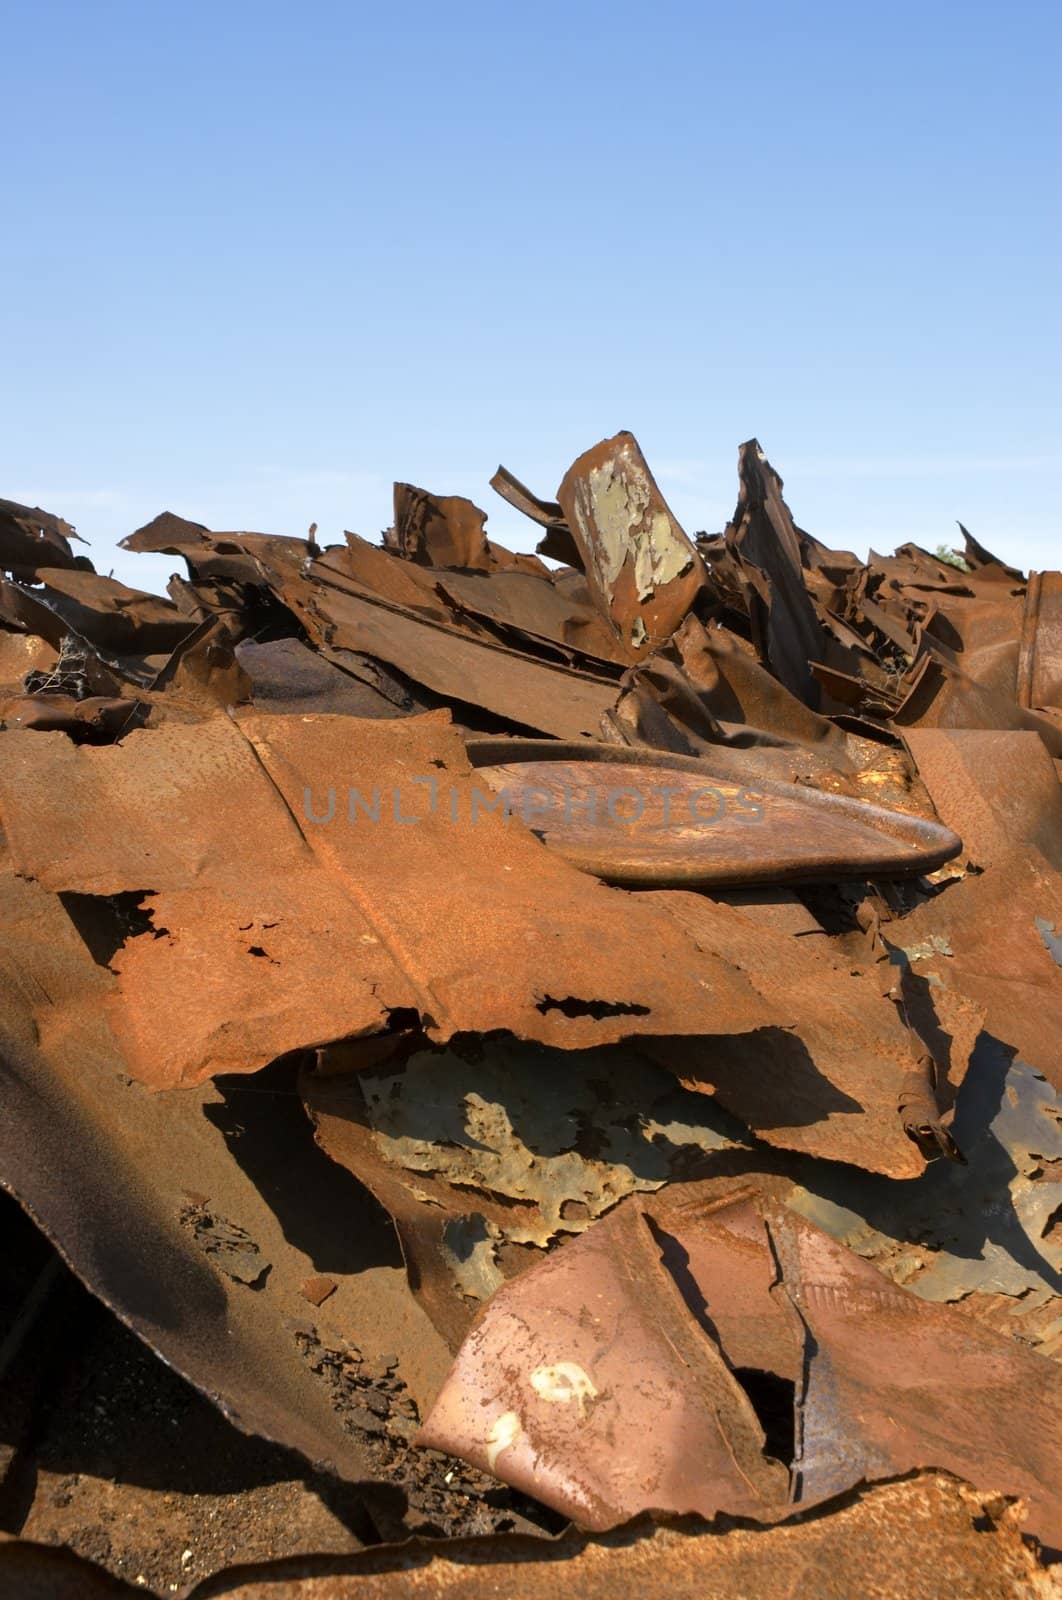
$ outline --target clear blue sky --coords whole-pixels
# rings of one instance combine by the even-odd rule
[[[956,518],[1021,566],[1059,565],[1060,7],[1046,3],[660,3],[408,4],[40,1],[3,7],[4,104],[0,495],[40,503],[76,522],[100,568],[153,588],[175,562],[113,553],[113,542],[165,507],[218,528],[376,535],[389,520],[394,477],[477,499],[495,536],[529,549],[536,533],[486,487],[499,460],[547,496],[580,450],[622,427],[633,429],[686,528],[718,530],[734,505],[736,445],[755,433],[782,474],[797,520],[828,542],[861,550],[951,540]]]

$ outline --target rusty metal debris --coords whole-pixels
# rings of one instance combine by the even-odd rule
[[[580,868],[609,882],[637,887],[688,885],[707,888],[837,879],[838,873],[893,876],[934,871],[962,849],[960,837],[937,823],[838,794],[830,794],[763,776],[744,784],[710,762],[604,745],[494,740],[471,746],[472,758],[506,806],[515,810],[548,845]]]
[[[247,1435],[295,1452],[342,1495],[346,1545],[243,1572],[158,1558],[137,1584],[114,1538],[59,1534],[76,1556],[15,1537],[42,1519],[32,1468],[33,1412],[60,1379],[38,1358],[0,1453],[0,1580],[20,1592],[236,1594],[320,1592],[500,1592],[518,1559],[528,1594],[562,1582],[580,1597],[627,1588],[698,1594],[714,1582],[788,1594],[808,1562],[883,1576],[880,1592],[1002,1593],[1048,1594],[1044,1561],[1062,1548],[1062,1161],[1059,1064],[1062,1039],[1062,575],[1018,573],[969,535],[949,559],[903,544],[892,557],[831,551],[799,526],[757,441],[740,447],[737,509],[723,533],[691,536],[678,525],[632,435],[623,432],[580,455],[549,500],[500,467],[491,486],[537,529],[538,556],[504,549],[475,501],[400,483],[382,542],[218,531],[166,511],[124,542],[183,562],[164,599],[99,575],[60,516],[0,501],[0,1181],[91,1293]],[[17,1330],[52,1279],[14,1254],[0,1297]]]
[[[584,453],[568,471],[557,494],[593,594],[620,638],[637,655],[667,640],[686,615],[705,580],[703,561],[667,506],[632,434],[622,433]]]
[[[598,1531],[617,1525],[648,1505],[672,1513],[781,1515],[789,1504],[818,1500],[874,1479],[933,1463],[1029,1497],[1031,1528],[1052,1548],[1062,1543],[1062,1502],[1057,1493],[1057,1442],[1062,1436],[1062,1372],[1013,1341],[898,1287],[787,1209],[737,1201],[712,1211],[685,1198],[673,1205],[625,1202],[604,1222],[495,1294],[468,1337],[421,1434],[421,1442],[462,1456],[553,1506],[581,1526]],[[772,1457],[739,1373],[794,1384],[796,1442],[791,1471]]]
[[[622,1592],[689,1600],[706,1595],[755,1595],[774,1600],[809,1591],[825,1600],[847,1600],[854,1594],[874,1595],[877,1600],[946,1600],[1056,1600],[1061,1588],[1021,1535],[1022,1505],[1003,1496],[981,1494],[945,1473],[926,1473],[873,1487],[767,1528],[734,1519],[720,1526],[689,1518],[653,1525],[646,1518],[634,1527],[591,1538],[572,1529],[547,1543],[516,1536],[428,1541],[419,1539],[341,1557],[295,1557],[271,1563],[242,1563],[185,1591],[184,1600],[382,1600],[422,1595],[452,1600],[484,1600],[501,1594],[519,1594],[529,1600],[551,1600],[560,1587],[587,1600],[611,1600]],[[27,1600],[102,1600],[143,1594],[143,1588],[116,1581],[64,1551],[0,1536],[0,1578]]]

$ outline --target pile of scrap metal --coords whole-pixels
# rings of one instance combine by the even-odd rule
[[[184,559],[167,601],[96,574],[56,516],[0,501],[0,825],[2,832],[0,1179],[94,1294],[242,1429],[290,1447],[359,1491],[364,1549],[215,1574],[196,1596],[528,1593],[781,1593],[851,1594],[1048,1594],[1044,1562],[1062,1548],[1062,575],[1010,569],[971,538],[944,560],[912,545],[864,563],[800,530],[756,441],[741,447],[737,510],[722,535],[688,537],[667,506],[632,435],[621,433],[578,458],[549,502],[500,467],[492,487],[543,530],[536,557],[501,548],[474,503],[399,484],[383,544],[213,531],[165,512],[123,544]],[[22,1593],[127,1593],[123,1582],[7,1531],[0,1570]]]

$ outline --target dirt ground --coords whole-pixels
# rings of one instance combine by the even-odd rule
[[[174,1592],[230,1564],[312,1552],[347,1553],[379,1538],[355,1487],[308,1469],[300,1457],[265,1441],[244,1436],[76,1282],[12,1201],[0,1195],[0,1231],[6,1244],[0,1262],[0,1350],[8,1350],[7,1370],[0,1373],[0,1529],[48,1543],[62,1544],[159,1596]],[[528,1531],[553,1531],[560,1520],[455,1460],[408,1445],[419,1419],[398,1372],[386,1360],[368,1364],[353,1352],[322,1349],[307,1326],[303,1353],[326,1380],[346,1424],[366,1437],[379,1477],[407,1494],[418,1531],[437,1534],[494,1532],[518,1527]],[[43,1278],[39,1312],[12,1355],[10,1333]]]

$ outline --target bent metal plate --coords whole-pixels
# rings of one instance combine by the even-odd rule
[[[713,886],[809,881],[867,874],[890,875],[933,871],[962,849],[959,837],[942,825],[858,800],[769,779],[753,783],[713,773],[710,764],[693,759],[613,749],[589,757],[584,748],[525,741],[484,741],[469,748],[470,756],[503,810],[519,819],[572,864],[607,881],[634,886],[698,885]]]

